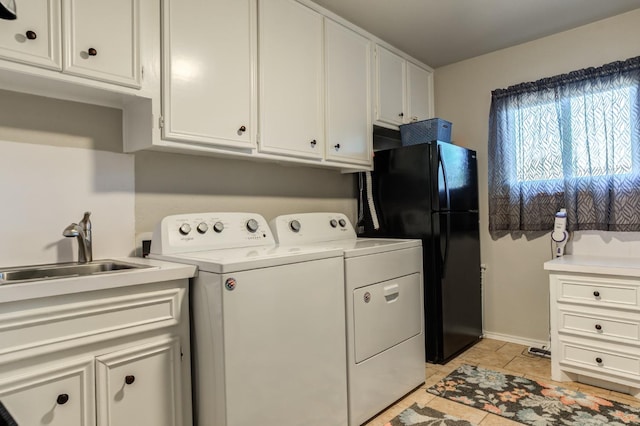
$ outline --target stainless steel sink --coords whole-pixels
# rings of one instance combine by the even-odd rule
[[[64,278],[102,274],[135,269],[143,269],[152,267],[150,266],[111,260],[102,260],[84,264],[74,263],[68,263],[37,265],[7,268],[0,269],[0,285],[19,282]]]

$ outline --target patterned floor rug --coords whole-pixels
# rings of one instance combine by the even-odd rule
[[[406,409],[389,422],[384,425],[387,426],[475,426],[469,422],[427,407],[422,407],[415,403],[412,406]]]
[[[463,365],[438,383],[426,390],[433,394],[505,417],[517,422],[537,426],[554,426],[558,425],[579,426],[598,425],[617,426],[640,425],[640,408],[630,406],[585,393],[564,388],[542,381],[537,381],[469,365]]]

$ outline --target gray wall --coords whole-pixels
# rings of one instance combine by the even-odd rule
[[[488,267],[484,277],[484,328],[489,335],[527,342],[546,341],[548,336],[548,274],[543,271],[542,264],[551,257],[550,240],[546,237],[528,241],[524,239],[512,240],[509,236],[493,242],[488,233],[487,164],[487,144],[490,92],[495,89],[537,79],[640,55],[640,9],[572,30],[440,68],[435,70],[435,108],[437,116],[453,122],[454,143],[478,150],[481,221],[481,240],[482,260]],[[577,237],[576,239],[606,246],[611,242],[607,235],[593,239]]]

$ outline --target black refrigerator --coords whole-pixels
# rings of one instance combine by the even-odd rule
[[[435,141],[428,143],[376,151],[370,180],[363,174],[360,179],[359,232],[361,236],[422,239],[423,248],[424,289],[426,345],[426,360],[435,363],[444,363],[478,341],[482,334],[482,312],[477,171],[476,152],[446,142]],[[374,229],[370,206],[372,202],[377,214],[379,229]],[[367,197],[367,180],[371,183],[371,201]]]

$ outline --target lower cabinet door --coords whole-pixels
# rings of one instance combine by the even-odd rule
[[[96,396],[98,426],[136,426],[143,425],[166,426],[178,426],[182,424],[182,412],[180,392],[180,347],[178,338],[171,338],[96,357]]]
[[[93,358],[80,360],[66,361],[13,376],[0,376],[0,400],[19,426],[90,426],[95,425],[94,395],[94,371]]]

